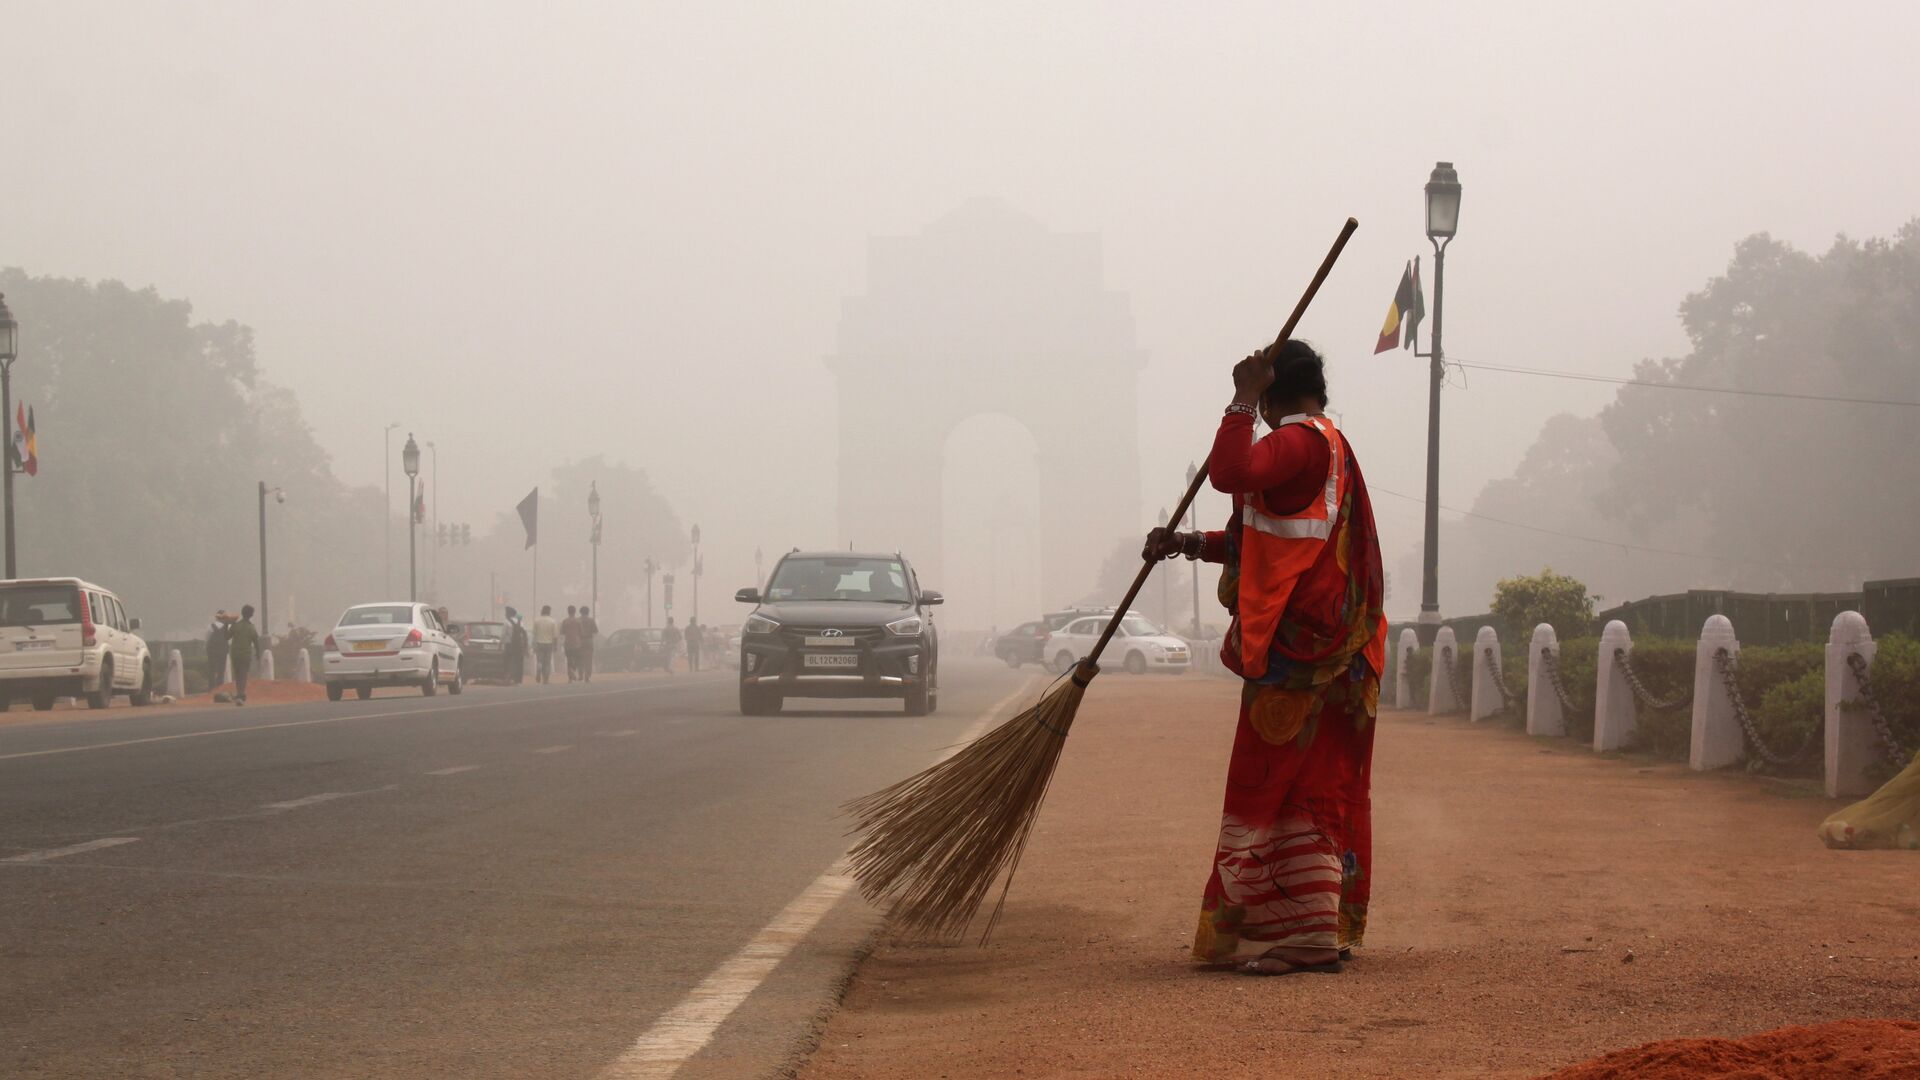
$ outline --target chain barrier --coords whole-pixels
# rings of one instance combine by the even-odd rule
[[[1624,648],[1616,648],[1614,656],[1616,664],[1621,668],[1639,705],[1654,712],[1670,712],[1691,707],[1694,689],[1690,686],[1673,698],[1663,701],[1655,697],[1645,685],[1632,665],[1629,652]]]
[[[1727,693],[1732,708],[1741,725],[1749,747],[1756,755],[1769,764],[1785,767],[1797,766],[1809,759],[1813,750],[1820,745],[1821,725],[1816,724],[1810,728],[1800,747],[1791,754],[1779,754],[1765,743],[1746,705],[1737,680],[1737,664],[1726,648],[1716,649],[1713,660]]]
[[[1494,649],[1489,647],[1481,650],[1486,668],[1501,697],[1500,712],[1509,713],[1514,711],[1516,699],[1503,677]]]
[[[1443,649],[1435,662],[1443,664],[1448,686],[1452,694],[1455,711],[1469,710],[1468,698],[1461,691],[1457,667],[1452,648]]]
[[[1856,679],[1860,697],[1870,714],[1888,762],[1896,769],[1904,768],[1910,759],[1903,752],[1884,711],[1880,706],[1871,684],[1869,666],[1865,658],[1858,652],[1850,652],[1845,661]]]
[[[1579,712],[1563,681],[1555,652],[1549,647],[1543,646],[1541,650],[1543,666],[1551,686],[1563,709],[1563,718],[1568,718]]]

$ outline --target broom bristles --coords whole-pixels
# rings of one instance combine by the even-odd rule
[[[1058,762],[1065,739],[1093,671],[1076,668],[1047,691],[1038,702],[923,772],[844,806],[856,821],[852,831],[861,837],[850,850],[850,872],[869,901],[889,907],[896,926],[937,939],[957,936],[971,923],[996,879],[1005,881],[981,939],[983,945],[997,924],[1010,882]]]

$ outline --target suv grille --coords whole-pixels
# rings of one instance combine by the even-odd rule
[[[783,630],[786,636],[796,644],[802,643],[806,637],[820,636],[828,629],[836,629],[840,631],[840,639],[851,643],[870,644],[880,641],[885,637],[885,630],[881,627],[861,627],[857,628],[816,626],[812,627],[784,626]]]

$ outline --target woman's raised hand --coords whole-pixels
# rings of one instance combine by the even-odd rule
[[[1264,350],[1244,358],[1233,369],[1235,388],[1235,401],[1257,406],[1261,396],[1274,381],[1274,374],[1270,355]]]

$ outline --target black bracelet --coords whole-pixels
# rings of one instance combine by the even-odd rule
[[[1234,414],[1241,414],[1253,419],[1257,419],[1257,410],[1250,404],[1236,401],[1229,404],[1224,412],[1229,415]]]

